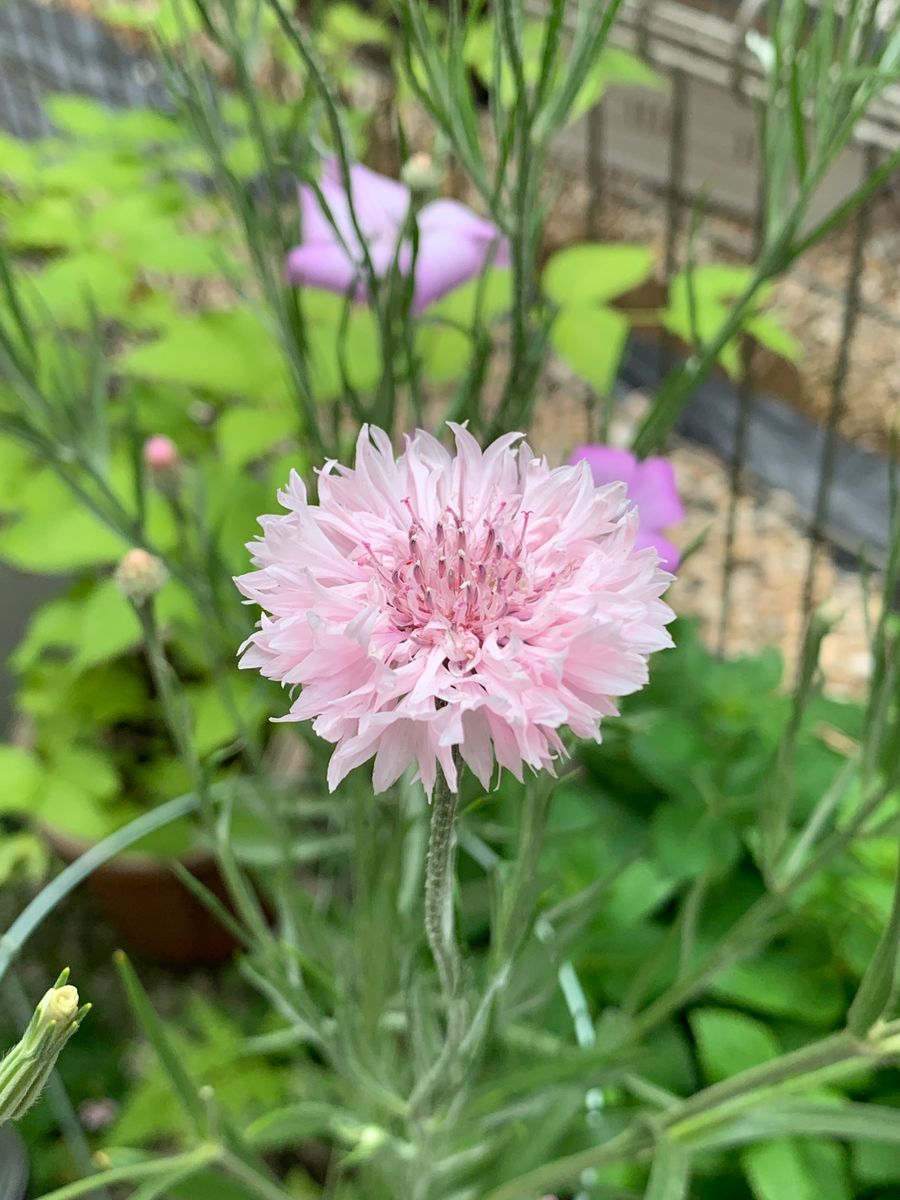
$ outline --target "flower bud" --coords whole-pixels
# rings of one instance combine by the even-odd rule
[[[431,156],[424,152],[417,152],[412,155],[403,166],[401,176],[404,183],[414,192],[428,192],[436,188],[440,182],[440,174]]]
[[[0,1125],[11,1120],[18,1120],[39,1097],[62,1049],[77,1030],[91,1005],[79,1006],[78,990],[67,983],[69,973],[67,969],[40,1001],[25,1033],[0,1064]]]
[[[163,563],[153,555],[141,548],[133,548],[123,557],[115,571],[115,580],[122,593],[135,604],[142,604],[157,593],[167,581],[168,573]]]
[[[177,471],[181,462],[179,451],[177,446],[173,440],[163,435],[155,435],[150,437],[144,442],[143,451],[143,461],[153,475],[168,475]]]

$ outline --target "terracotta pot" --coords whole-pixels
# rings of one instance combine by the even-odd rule
[[[166,862],[143,854],[126,852],[97,869],[87,880],[87,885],[114,926],[122,935],[127,947],[168,963],[184,966],[216,963],[227,959],[237,948],[236,941],[199,900],[185,888]],[[229,908],[227,890],[215,860],[211,854],[200,850],[179,861],[207,889]],[[42,833],[54,851],[68,864],[91,848],[90,843],[45,826]]]
[[[29,1175],[29,1158],[23,1141],[12,1126],[6,1125],[0,1128],[0,1200],[24,1200],[27,1194]]]

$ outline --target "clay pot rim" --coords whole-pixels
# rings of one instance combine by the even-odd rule
[[[125,849],[95,869],[122,876],[164,874],[171,875],[171,864],[178,863],[192,872],[215,865],[216,857],[210,849],[198,848],[185,854],[168,858],[156,857],[144,852]],[[95,840],[89,840],[64,832],[46,822],[40,822],[37,826],[42,837],[59,856],[68,862],[74,861],[100,843]]]

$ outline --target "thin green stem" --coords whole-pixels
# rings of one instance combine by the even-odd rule
[[[203,1145],[183,1154],[110,1168],[86,1179],[69,1184],[42,1195],[38,1200],[76,1200],[80,1197],[96,1194],[104,1187],[119,1184],[129,1184],[164,1176],[182,1170],[199,1170],[220,1160],[222,1152],[220,1147],[213,1145]]]

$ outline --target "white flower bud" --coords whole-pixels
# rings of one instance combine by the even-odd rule
[[[142,548],[133,548],[122,558],[115,572],[115,580],[123,594],[136,604],[141,604],[156,594],[168,580],[168,573],[163,563],[157,558]]]
[[[410,157],[402,168],[401,176],[404,183],[414,192],[426,192],[434,190],[440,184],[440,174],[431,156],[424,152],[417,152]]]

